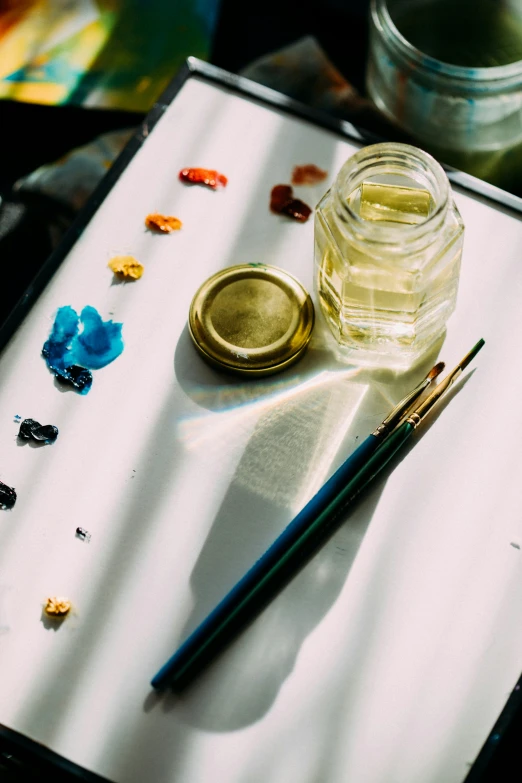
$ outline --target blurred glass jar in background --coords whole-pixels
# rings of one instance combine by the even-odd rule
[[[367,91],[378,108],[439,160],[522,196],[522,0],[375,0],[371,0],[369,57],[367,73]]]

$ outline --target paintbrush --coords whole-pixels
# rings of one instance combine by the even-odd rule
[[[219,631],[222,622],[226,622],[227,617],[241,600],[257,587],[267,574],[271,573],[285,555],[300,539],[303,534],[341,493],[379,446],[408,413],[427,387],[437,378],[444,368],[444,362],[439,362],[429,372],[392,410],[381,423],[345,461],[336,472],[310,500],[270,547],[252,567],[212,613],[154,678],[152,683],[155,688],[165,688],[172,680],[171,674],[181,661],[203,642],[205,637],[211,635],[214,629]]]
[[[339,509],[344,509],[347,503],[351,502],[404,445],[409,438],[422,422],[429,412],[454,383],[484,345],[485,341],[481,339],[476,344],[451,372],[423,399],[418,402],[408,413],[398,425],[378,447],[354,478],[324,512],[324,516],[330,516]],[[319,519],[314,524],[319,523]]]
[[[317,516],[350,480],[375,451],[382,442],[405,417],[428,386],[438,377],[445,367],[444,362],[438,362],[429,372],[422,381],[418,384],[402,399],[397,404],[378,426],[343,463],[340,467],[307,504],[286,530],[294,523],[297,528],[302,529]]]

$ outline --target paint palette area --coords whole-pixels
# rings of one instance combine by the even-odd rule
[[[314,209],[347,158],[365,143],[354,127],[314,114],[276,93],[192,59],[145,120],[38,279],[0,329],[0,667],[0,738],[14,738],[79,779],[117,783],[200,783],[204,781],[284,783],[451,783],[478,782],[498,718],[515,694],[522,667],[521,486],[516,474],[522,371],[514,362],[522,329],[521,288],[522,202],[456,171],[450,176],[466,229],[458,303],[443,340],[421,365],[404,374],[360,367],[337,352],[314,297]],[[249,627],[182,694],[155,692],[149,683],[156,672],[383,417],[440,359],[452,368],[481,336],[486,342],[471,371],[456,385],[451,402],[415,440],[415,445],[362,496],[337,531]],[[206,363],[192,342],[188,322],[192,299],[204,282],[228,266],[276,267],[295,278],[317,305],[311,342],[296,363],[267,378],[238,376]],[[498,427],[499,389],[514,422]]]

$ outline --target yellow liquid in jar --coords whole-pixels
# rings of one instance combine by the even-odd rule
[[[351,194],[350,201],[351,205],[364,220],[393,223],[416,224],[423,222],[429,216],[431,203],[431,195],[427,190],[410,187],[371,182],[364,182]]]
[[[406,250],[403,263],[394,253],[380,254],[376,260],[364,243],[351,243],[338,227],[330,200],[326,199],[316,216],[315,247],[317,288],[323,313],[340,345],[370,350],[373,355],[381,350],[388,358],[393,352],[402,356],[406,367],[413,354],[417,355],[441,333],[455,302],[460,264],[462,242],[451,241],[434,252],[422,275],[415,263],[409,264]],[[367,220],[378,222],[382,225],[416,224],[427,218],[433,205],[428,191],[408,187],[365,183],[350,194],[348,201],[353,212]],[[461,230],[455,234],[456,240],[463,235]]]

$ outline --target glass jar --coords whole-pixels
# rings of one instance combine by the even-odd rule
[[[446,323],[456,304],[464,230],[463,222],[455,205],[447,177],[439,163],[427,153],[408,144],[384,143],[364,147],[345,162],[332,186],[317,205],[315,217],[315,283],[318,302],[330,328],[347,359],[364,365],[382,365],[390,368],[405,369],[413,365],[443,334]],[[361,211],[361,189],[364,182],[365,188],[383,185],[400,194],[425,194],[428,204],[426,214],[398,219],[367,219],[367,206]]]
[[[519,0],[427,0],[371,0],[369,57],[367,71],[367,91],[380,110],[439,160],[522,196],[522,5]]]

